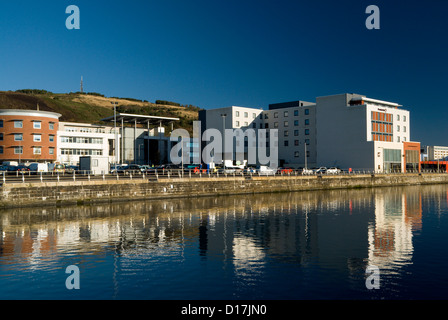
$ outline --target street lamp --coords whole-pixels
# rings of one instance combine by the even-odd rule
[[[114,113],[114,126],[115,142],[115,146],[114,150],[115,156],[115,165],[119,164],[118,163],[118,151],[117,153],[118,145],[118,139],[116,125],[116,107],[118,103],[119,102],[111,102],[112,105],[113,103]]]
[[[222,119],[223,135],[223,140],[222,138],[223,146],[223,152],[222,156],[223,162],[223,168],[225,171],[225,120],[227,116],[227,114],[221,114]]]

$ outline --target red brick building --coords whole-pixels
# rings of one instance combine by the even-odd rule
[[[35,110],[27,110],[5,109],[0,111],[0,162],[9,161],[16,161],[21,163],[28,162],[54,162],[57,158],[57,133],[61,114],[50,112]]]

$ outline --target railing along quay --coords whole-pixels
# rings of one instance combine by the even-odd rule
[[[370,175],[380,176],[383,175],[402,175],[417,174],[418,172],[401,173],[397,172],[382,173],[366,170],[355,170],[351,172],[343,172],[335,174],[323,173],[302,174],[301,170],[294,170],[286,172],[278,172],[270,174],[260,172],[256,172],[224,170],[213,171],[205,169],[201,170],[186,170],[168,169],[166,170],[153,170],[145,172],[137,171],[129,171],[118,173],[98,174],[94,174],[87,172],[75,172],[71,173],[63,172],[50,172],[46,173],[40,172],[0,172],[0,184],[15,183],[42,183],[57,182],[102,181],[145,180],[152,181],[161,179],[194,178],[244,178],[249,179],[253,177],[281,177],[283,176],[310,177]],[[447,174],[445,172],[434,170],[424,170],[418,174]]]

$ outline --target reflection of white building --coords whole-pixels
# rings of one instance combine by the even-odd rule
[[[98,156],[109,157],[109,162],[113,164],[116,160],[119,162],[119,155],[115,156],[115,139],[119,147],[120,134],[114,134],[114,127],[89,124],[64,122],[60,122],[58,134],[58,140],[57,161],[64,164],[71,165],[78,165],[80,156]]]
[[[412,194],[393,193],[391,194],[377,194],[375,198],[375,224],[369,225],[368,233],[369,247],[369,265],[373,265],[378,267],[382,270],[396,270],[400,267],[412,263],[413,247],[413,229],[421,223],[421,200],[419,195],[413,197]]]

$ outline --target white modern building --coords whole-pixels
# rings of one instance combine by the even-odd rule
[[[200,111],[199,118],[203,131],[212,128],[222,131],[223,129],[254,128],[274,129],[278,130],[278,161],[280,166],[291,167],[317,167],[322,166],[331,167],[335,166],[343,169],[364,170],[379,172],[387,172],[396,171],[403,172],[407,169],[417,170],[419,167],[420,143],[411,142],[410,129],[410,112],[404,109],[399,104],[370,98],[357,94],[341,94],[315,98],[316,102],[297,101],[273,104],[269,105],[268,110],[232,106],[232,107]],[[234,148],[233,154],[226,154],[226,159],[237,159]]]
[[[234,106],[229,107],[207,110],[203,110],[199,112],[199,120],[201,124],[201,137],[206,129],[218,129],[223,137],[223,131],[229,129],[240,129],[244,132],[248,129],[254,129],[255,133],[260,128],[265,128],[265,123],[262,115],[263,109],[258,109]],[[244,155],[242,155],[236,150],[240,147],[238,139],[234,138],[233,153],[226,152],[224,158],[227,160],[236,160],[242,157],[246,160],[248,159],[248,147],[257,147],[251,142],[251,146],[248,138],[245,139],[244,151]],[[228,149],[228,145],[226,148],[224,141],[222,150],[215,150],[215,157],[218,159],[223,159],[223,149]]]
[[[448,147],[444,146],[427,146],[426,149],[427,158],[426,160],[430,161],[439,160],[443,160],[448,158]]]
[[[361,170],[373,170],[377,172],[392,171],[403,171],[406,166],[404,162],[404,142],[410,142],[410,115],[409,111],[402,109],[400,104],[368,98],[364,96],[355,94],[342,94],[332,96],[320,97],[316,99],[317,110],[316,114],[317,130],[317,163],[322,166],[337,166],[343,168],[351,168]]]
[[[121,134],[114,132],[114,127],[82,123],[60,122],[57,134],[57,162],[67,165],[78,165],[80,156],[96,156],[109,157],[109,163],[120,163],[120,155],[115,152],[117,146],[119,151]]]

